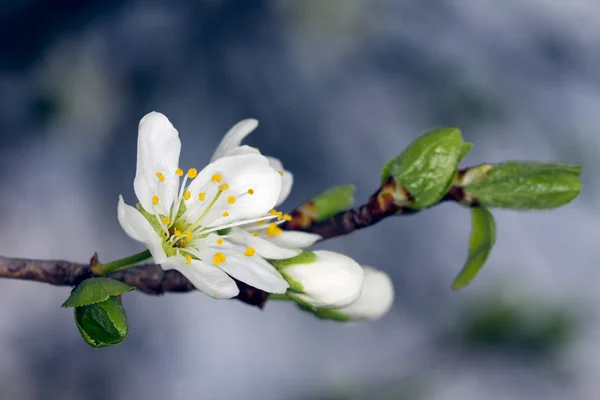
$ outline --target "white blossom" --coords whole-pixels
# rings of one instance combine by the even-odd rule
[[[118,219],[123,229],[132,238],[143,243],[150,251],[154,260],[165,270],[176,269],[192,282],[196,288],[213,297],[230,298],[239,294],[233,277],[254,287],[272,293],[285,293],[289,285],[277,270],[264,259],[285,259],[299,254],[300,250],[281,247],[237,227],[255,226],[262,221],[268,230],[270,220],[284,220],[283,215],[274,210],[282,192],[282,175],[270,165],[269,159],[256,152],[234,150],[223,153],[201,171],[191,168],[186,173],[178,166],[181,147],[178,132],[163,114],[152,112],[145,116],[139,123],[137,168],[134,184],[134,190],[139,201],[137,209],[128,205],[119,196]],[[223,141],[235,141],[236,135],[228,133]]]

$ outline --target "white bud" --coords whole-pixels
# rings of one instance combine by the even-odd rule
[[[321,316],[328,318],[327,311],[338,314],[334,319],[340,319],[353,321],[367,319],[371,320],[380,318],[388,312],[392,305],[394,297],[394,289],[391,279],[387,273],[370,267],[363,267],[364,279],[361,295],[355,302],[346,307],[333,310],[324,310]]]
[[[310,263],[305,263],[286,265],[280,269],[284,278],[294,280],[289,284],[293,288],[295,283],[301,285],[301,294],[288,290],[288,294],[292,299],[312,307],[323,308],[338,308],[347,306],[354,302],[359,296],[363,282],[363,270],[357,262],[346,256],[332,251],[313,251],[317,259]]]

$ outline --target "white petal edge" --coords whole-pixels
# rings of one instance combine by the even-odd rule
[[[322,236],[317,234],[305,232],[297,231],[289,231],[283,230],[280,235],[275,236],[271,236],[265,239],[280,247],[289,248],[293,249],[296,248],[306,248],[311,246],[318,241],[322,239]]]
[[[271,293],[282,294],[286,292],[289,286],[287,282],[275,268],[265,260],[258,256],[254,255],[249,257],[237,252],[225,252],[227,259],[224,263],[220,264],[220,268],[228,274],[236,279],[261,290]]]
[[[394,289],[392,281],[389,275],[383,271],[367,266],[363,266],[364,279],[361,294],[357,300],[348,306],[337,310],[347,315],[352,320],[357,320],[368,319],[372,320],[380,318],[388,312],[392,306],[394,298]]]
[[[152,197],[158,194],[160,199],[159,204],[155,207],[163,214],[167,214],[177,194],[179,178],[174,172],[178,167],[181,145],[178,132],[165,115],[157,112],[151,112],[144,116],[139,123],[136,174],[134,181],[134,190],[139,201],[145,210],[149,211],[153,210]],[[159,183],[156,173],[161,172],[165,178],[164,182]]]
[[[135,240],[143,243],[151,253],[155,263],[160,264],[166,261],[167,257],[162,246],[162,240],[151,225],[139,211],[133,207],[125,203],[122,196],[120,194],[118,206],[118,220],[121,226],[128,236]]]
[[[226,133],[212,156],[211,161],[212,162],[224,156],[235,147],[239,147],[244,138],[257,128],[259,122],[255,119],[246,119],[237,123]]]
[[[267,240],[260,237],[254,237],[251,233],[240,228],[233,228],[231,232],[228,236],[231,241],[238,244],[251,247],[255,249],[257,254],[266,259],[285,259],[295,257],[301,253],[301,249],[296,249],[281,247],[274,244]]]
[[[163,270],[175,269],[187,278],[198,290],[211,297],[216,298],[221,298],[225,299],[234,297],[240,292],[234,280],[218,267],[203,262],[199,260],[192,260],[191,264],[186,264],[184,256],[176,255],[178,256],[169,257],[168,261],[162,264]]]

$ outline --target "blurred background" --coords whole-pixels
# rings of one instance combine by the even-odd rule
[[[124,344],[95,351],[80,338],[69,310],[60,308],[70,289],[29,282],[0,280],[0,399],[324,399],[577,399],[600,399],[600,279],[598,238],[600,181],[594,177],[600,151],[600,3],[594,0],[466,1],[283,0],[225,1],[26,0],[0,3],[0,255],[86,262],[96,250],[105,262],[142,250],[120,230],[115,214],[119,193],[132,204],[138,121],[153,109],[165,113],[181,133],[183,168],[205,166],[225,131],[240,119],[255,117],[261,124],[246,142],[282,159],[296,179],[286,210],[334,184],[355,183],[358,203],[376,189],[381,166],[425,130],[438,125],[459,125],[466,140],[476,143],[464,165],[513,159],[584,163],[584,193],[572,204],[552,212],[526,213],[496,211],[497,243],[485,268],[471,286],[457,293],[449,286],[465,260],[470,224],[468,210],[449,203],[410,217],[391,218],[367,230],[319,244],[390,273],[397,294],[393,310],[381,320],[352,326],[321,321],[289,304],[269,303],[264,312],[236,301],[216,301],[196,292],[163,296],[127,295],[124,300],[132,328]]]

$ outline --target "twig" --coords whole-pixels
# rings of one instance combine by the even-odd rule
[[[396,184],[390,177],[369,199],[364,205],[339,213],[327,220],[319,223],[302,211],[302,206],[291,213],[292,219],[281,226],[288,230],[299,230],[318,234],[327,239],[347,234],[373,225],[385,218],[396,215],[407,215],[416,213],[421,210],[398,206],[394,201],[393,194],[396,189]],[[96,254],[88,264],[75,263],[61,260],[36,260],[4,257],[0,256],[0,278],[28,280],[62,286],[75,286],[83,280],[94,276],[90,266],[98,262]],[[130,285],[147,294],[158,295],[168,292],[186,292],[195,290],[194,286],[182,275],[175,270],[164,271],[157,264],[145,264],[113,273],[107,276]],[[237,300],[262,308],[268,297],[267,293],[238,281],[236,281],[240,290]],[[455,183],[440,202],[453,201],[472,207],[478,205],[474,202],[469,204],[460,185],[465,170],[460,170]],[[410,201],[412,195],[404,190],[405,197]]]

